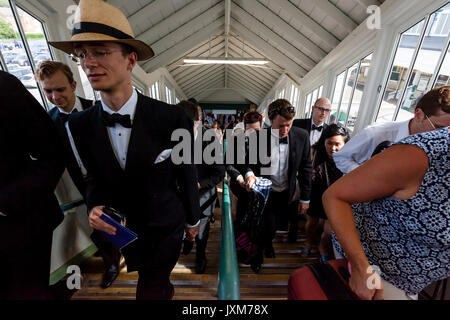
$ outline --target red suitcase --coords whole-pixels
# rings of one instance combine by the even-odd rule
[[[349,288],[348,281],[350,276],[348,271],[347,260],[341,259],[339,260],[331,260],[325,263],[318,263],[306,266],[296,270],[290,276],[288,287],[288,300],[356,300],[357,298]]]

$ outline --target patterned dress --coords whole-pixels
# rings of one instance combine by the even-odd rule
[[[392,197],[388,197],[352,206],[356,225],[364,251],[371,265],[379,267],[382,278],[408,294],[417,294],[433,282],[450,277],[450,201],[449,197],[450,183],[450,135],[447,128],[408,137],[396,144],[407,144],[419,147],[427,154],[429,161],[429,166],[418,192],[411,198],[407,200],[399,200]],[[344,255],[343,251],[333,233],[333,243],[338,252]]]

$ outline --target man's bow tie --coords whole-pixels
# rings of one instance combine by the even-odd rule
[[[59,116],[63,123],[67,122],[68,118],[69,118],[70,114],[65,113],[61,113],[60,111]],[[78,112],[79,111],[75,108],[76,109],[73,109],[72,113]]]
[[[104,124],[109,127],[114,127],[117,122],[119,124],[126,128],[130,128],[132,127],[130,115],[121,115],[117,113],[110,114],[104,111],[103,110],[102,116]]]
[[[313,124],[312,126],[312,130],[316,130],[320,132],[323,130],[323,126],[317,126]]]
[[[287,136],[284,138],[279,138],[279,144],[288,144],[288,137]]]

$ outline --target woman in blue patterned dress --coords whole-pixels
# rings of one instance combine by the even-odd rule
[[[363,165],[339,180],[327,190],[323,197],[324,207],[336,237],[341,247],[341,253],[345,253],[351,265],[350,288],[362,299],[417,299],[417,294],[433,282],[450,277],[450,127],[442,127],[450,124],[450,89],[442,89],[438,91],[444,98],[443,117],[427,116],[426,121],[437,130],[408,137],[370,160]],[[371,265],[381,278],[377,286],[373,286],[373,279],[378,276],[370,271]]]

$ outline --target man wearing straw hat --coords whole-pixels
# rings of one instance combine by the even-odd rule
[[[169,154],[176,143],[171,141],[171,133],[178,128],[189,130],[193,136],[189,119],[180,108],[143,96],[132,88],[131,73],[137,62],[151,58],[155,54],[147,44],[134,39],[132,29],[123,13],[118,9],[100,0],[81,0],[75,16],[71,41],[49,42],[52,46],[77,57],[93,88],[101,92],[101,100],[94,106],[71,117],[69,126],[81,158],[87,170],[86,183],[86,201],[90,212],[89,221],[94,229],[114,234],[117,230],[100,218],[104,205],[116,209],[126,216],[127,227],[138,234],[138,240],[122,249],[129,271],[138,271],[139,277],[136,294],[136,299],[172,299],[174,292],[169,276],[179,257],[184,229],[188,239],[194,240],[197,234],[200,214],[196,170],[193,164],[174,165]]]

